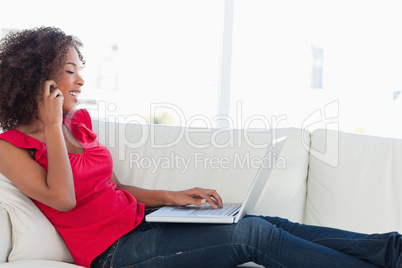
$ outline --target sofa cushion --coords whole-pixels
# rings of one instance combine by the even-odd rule
[[[329,226],[366,233],[396,231],[402,232],[402,216],[401,212],[402,196],[401,192],[402,186],[402,140],[344,133],[335,131],[318,130],[313,132],[312,137],[308,184],[308,192],[306,210],[306,223]]]
[[[72,256],[58,233],[52,225],[30,199],[16,188],[6,177],[0,174],[0,205],[5,208],[9,215],[11,221],[12,233],[12,248],[7,261],[28,260],[53,260],[58,261],[73,262]]]
[[[53,268],[78,268],[83,267],[72,264],[61,262],[56,261],[36,260],[29,260],[27,261],[18,261],[10,262],[2,264],[1,265],[2,268]]]
[[[7,261],[9,253],[10,253],[11,249],[11,225],[8,213],[2,205],[0,203],[0,238],[1,236],[0,243],[0,263],[3,263]]]

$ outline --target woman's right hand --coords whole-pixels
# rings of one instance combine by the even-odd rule
[[[62,124],[63,112],[62,105],[63,107],[64,98],[62,92],[57,88],[57,84],[52,80],[47,80],[43,86],[44,92],[42,98],[38,102],[38,116],[41,121],[46,125],[50,125],[55,124],[60,125]]]

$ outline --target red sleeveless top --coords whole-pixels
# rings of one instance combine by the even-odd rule
[[[110,181],[113,165],[111,155],[107,148],[96,140],[96,135],[92,130],[91,118],[86,110],[82,109],[76,111],[71,117],[65,118],[64,122],[74,136],[84,149],[83,154],[75,154],[69,153],[69,157],[73,174],[76,199],[76,207],[68,212],[62,212],[49,207],[37,201],[33,201],[49,220],[60,234],[70,251],[77,265],[90,267],[91,261],[103,252],[117,240],[140,224],[144,216],[144,205],[137,202],[135,198],[126,191],[116,188],[115,184]],[[0,134],[0,138],[5,140],[20,148],[34,149],[35,153],[34,158],[46,171],[48,166],[46,144],[14,129]]]

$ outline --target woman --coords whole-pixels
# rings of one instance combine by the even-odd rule
[[[80,71],[85,62],[80,52],[81,43],[74,37],[65,35],[60,29],[44,27],[10,34],[3,39],[0,45],[0,126],[6,131],[0,135],[0,172],[10,179],[20,190],[30,197],[63,237],[77,264],[87,267],[231,267],[250,261],[271,267],[401,267],[401,236],[396,233],[370,235],[353,233],[329,228],[300,225],[281,218],[248,216],[236,224],[227,225],[175,224],[150,224],[144,221],[145,208],[166,205],[200,205],[208,202],[215,208],[222,205],[222,200],[215,190],[195,188],[183,191],[167,191],[147,190],[121,184],[113,172],[111,156],[107,149],[97,141],[87,111],[75,109],[84,81],[80,75]]]

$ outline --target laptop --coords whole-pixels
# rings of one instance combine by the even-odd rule
[[[224,204],[222,208],[215,209],[208,203],[201,206],[190,205],[182,207],[172,206],[164,206],[146,215],[145,220],[149,222],[190,223],[232,224],[236,223],[254,208],[273,169],[275,168],[275,164],[286,141],[287,137],[282,137],[272,142],[261,162],[260,167],[256,174],[243,203],[239,204],[230,203]]]

